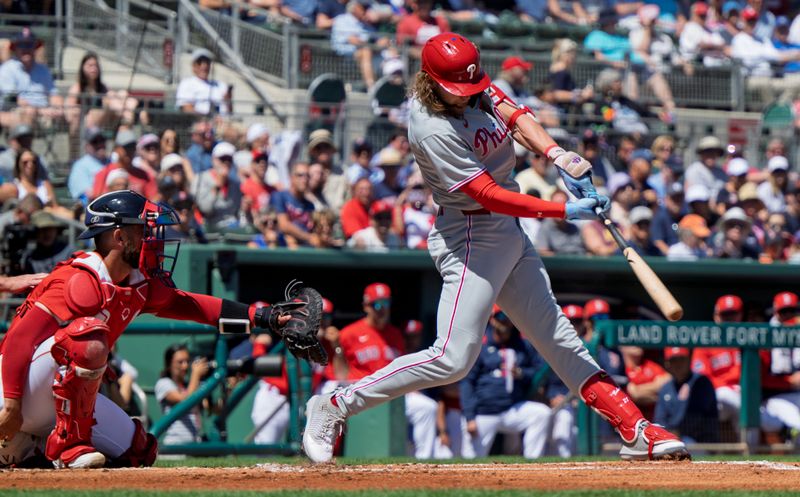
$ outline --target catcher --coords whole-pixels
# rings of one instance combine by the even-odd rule
[[[0,417],[0,466],[24,466],[41,457],[42,441],[46,438],[43,455],[58,468],[95,468],[110,463],[116,466],[150,466],[157,455],[157,440],[98,391],[107,366],[109,351],[129,323],[140,313],[150,313],[167,318],[190,320],[219,327],[220,331],[248,333],[252,327],[267,329],[284,338],[287,348],[300,358],[326,364],[327,356],[315,337],[321,317],[322,299],[315,290],[292,283],[286,290],[286,301],[261,308],[177,289],[171,279],[179,242],[165,239],[165,228],[180,221],[172,208],[151,202],[133,191],[115,191],[99,197],[87,206],[86,230],[79,236],[83,239],[94,238],[96,251],[74,253],[72,258],[58,265],[33,291],[20,307],[0,347],[0,361],[2,373]],[[174,256],[167,253],[167,248],[174,248]]]

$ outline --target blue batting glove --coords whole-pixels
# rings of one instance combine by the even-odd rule
[[[595,190],[595,192],[588,195],[589,198],[595,198],[598,202],[598,206],[600,206],[603,213],[609,212],[611,206],[611,202],[608,196],[598,194]]]
[[[588,197],[586,198],[582,198],[575,201],[568,201],[565,206],[566,218],[568,220],[589,220],[596,219],[597,215],[595,212],[595,208],[600,205],[599,198],[597,197]]]
[[[577,198],[584,198],[597,194],[591,178],[591,173],[587,173],[579,178],[574,178],[560,168],[556,168],[563,180],[568,191]]]

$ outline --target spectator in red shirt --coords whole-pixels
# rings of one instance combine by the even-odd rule
[[[363,309],[367,316],[343,328],[339,337],[339,343],[349,368],[349,380],[355,381],[374,373],[386,366],[396,357],[405,353],[405,341],[402,332],[390,323],[391,299],[391,291],[387,284],[381,283],[372,283],[365,288],[363,299]],[[429,459],[433,457],[436,437],[436,416],[438,407],[436,401],[418,392],[411,392],[405,395],[405,413],[409,424],[413,426],[414,456],[420,459]]]
[[[741,405],[740,377],[741,371],[741,361],[739,348],[697,348],[693,351],[692,368],[695,372],[702,374],[710,379],[715,389],[720,421],[731,421],[735,429],[738,425],[739,413]],[[723,295],[717,301],[714,308],[713,321],[718,324],[739,322],[743,321],[743,304],[741,298],[735,295]]]
[[[251,169],[251,174],[242,182],[241,191],[243,196],[241,210],[248,215],[248,221],[252,224],[259,215],[265,213],[269,206],[270,198],[273,188],[266,184],[265,180],[268,166],[268,155],[262,151],[254,151]]]
[[[343,231],[346,239],[348,239],[355,233],[370,226],[369,209],[373,202],[373,189],[372,184],[368,178],[361,178],[353,185],[352,192],[352,198],[343,205],[340,216]]]
[[[443,16],[439,15],[434,16],[432,12],[434,0],[410,0],[408,3],[412,13],[402,16],[397,25],[396,34],[397,45],[401,45],[409,39],[412,45],[411,54],[418,57],[422,47],[428,39],[440,33],[450,31],[449,23]]]
[[[148,172],[133,165],[132,161],[136,153],[137,139],[135,133],[129,130],[120,130],[116,137],[114,150],[117,155],[117,162],[110,164],[99,171],[95,177],[92,199],[109,192],[106,179],[110,171],[117,169],[123,169],[128,173],[129,189],[146,197],[151,200],[155,199],[158,194],[156,179]]]
[[[671,380],[671,376],[660,365],[653,361],[644,357],[644,351],[641,347],[629,346],[619,347],[625,366],[625,371],[628,378],[627,392],[648,419],[653,416],[655,404],[658,399],[658,393],[664,384]]]

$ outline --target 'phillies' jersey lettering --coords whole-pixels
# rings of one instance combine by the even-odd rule
[[[499,129],[495,126],[491,131],[484,127],[480,128],[476,131],[473,145],[477,151],[478,149],[480,157],[485,157],[489,152],[489,145],[490,141],[492,150],[496,149],[508,136],[508,130],[501,123]],[[502,121],[497,122],[502,123]]]

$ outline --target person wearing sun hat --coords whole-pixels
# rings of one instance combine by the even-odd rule
[[[714,253],[716,258],[747,259],[757,259],[761,250],[757,239],[751,234],[752,221],[741,207],[732,207],[720,218],[719,231],[714,238]]]
[[[687,190],[692,186],[697,184],[705,186],[708,190],[712,198],[716,197],[717,192],[723,189],[728,177],[725,172],[719,164],[720,160],[724,154],[724,148],[722,142],[715,136],[706,136],[699,141],[696,150],[698,158],[695,162],[691,163],[685,172],[685,186]]]

